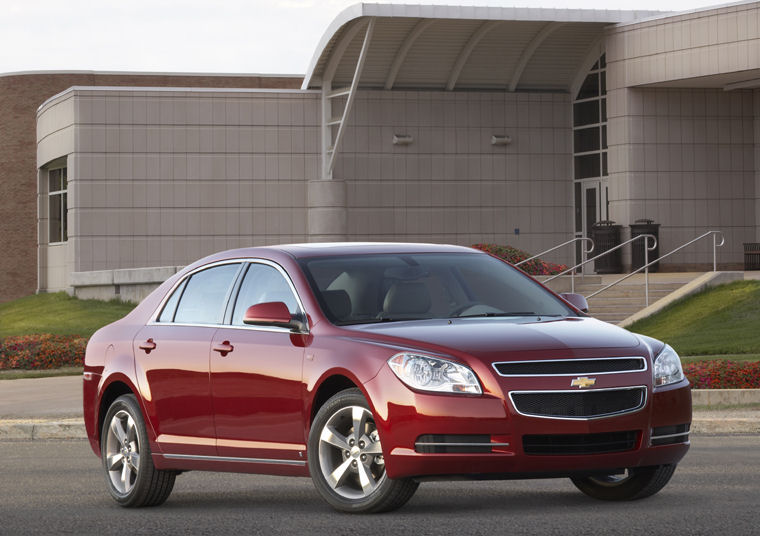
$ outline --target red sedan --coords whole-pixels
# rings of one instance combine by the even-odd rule
[[[84,372],[84,417],[92,449],[101,457],[110,494],[123,506],[154,506],[167,500],[177,475],[188,469],[311,476],[320,495],[338,510],[357,512],[387,511],[404,505],[424,479],[466,478],[481,479],[568,477],[583,492],[598,499],[625,500],[651,496],[666,484],[689,447],[692,398],[677,353],[666,344],[587,317],[582,296],[554,294],[512,266],[485,253],[462,247],[412,244],[306,244],[225,251],[200,260],[169,279],[124,318],[99,330],[88,343]]]

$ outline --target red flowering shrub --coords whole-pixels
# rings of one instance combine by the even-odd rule
[[[30,335],[9,337],[0,340],[0,370],[7,369],[49,369],[67,366],[82,366],[87,342],[86,338],[78,336],[68,336],[45,334]]]
[[[713,360],[684,364],[683,368],[685,374],[691,383],[691,387],[695,389],[745,389],[760,388],[760,362],[738,362],[726,360]]]
[[[532,255],[526,252],[510,246],[505,246],[494,244],[485,244],[479,243],[472,245],[473,248],[489,253],[505,260],[513,265],[523,260],[531,257]],[[539,257],[517,267],[526,273],[532,275],[555,275],[569,268],[562,264],[556,264],[544,261]]]

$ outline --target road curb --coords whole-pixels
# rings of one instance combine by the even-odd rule
[[[0,441],[9,440],[54,440],[87,439],[85,426],[81,419],[64,419],[62,420],[0,420]],[[691,434],[696,435],[707,435],[722,434],[735,435],[760,434],[760,418],[701,417],[696,412],[691,424]]]
[[[85,425],[81,419],[65,419],[63,420],[16,420],[0,421],[0,441],[7,440],[43,440],[66,439],[86,439],[86,434]]]
[[[760,434],[760,419],[736,418],[704,418],[696,417],[692,419],[691,429],[691,433],[695,435],[730,434],[734,435],[738,434],[747,435],[751,435]]]
[[[692,404],[696,406],[705,406],[709,409],[710,406],[732,405],[740,406],[745,405],[760,404],[760,389],[692,389]]]

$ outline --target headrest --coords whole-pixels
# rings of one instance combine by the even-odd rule
[[[399,282],[392,285],[385,296],[383,307],[383,312],[391,314],[418,314],[428,312],[431,306],[431,298],[428,290],[425,284],[421,282]]]
[[[344,290],[327,290],[322,292],[323,297],[329,310],[336,319],[343,319],[347,317],[351,314],[351,302],[348,293]]]

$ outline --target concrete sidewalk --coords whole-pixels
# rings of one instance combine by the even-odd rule
[[[82,414],[82,376],[65,376],[61,377],[8,380],[0,380],[0,440],[31,440],[80,439],[86,438]],[[750,406],[731,406],[732,409],[714,409],[701,405],[694,411],[691,430],[695,434],[760,434],[760,406],[754,404]],[[708,393],[704,391],[694,393],[695,404],[701,404],[710,400],[731,402],[735,397],[728,389],[719,394],[718,390]],[[741,397],[750,401],[760,395],[756,392],[750,397]]]

